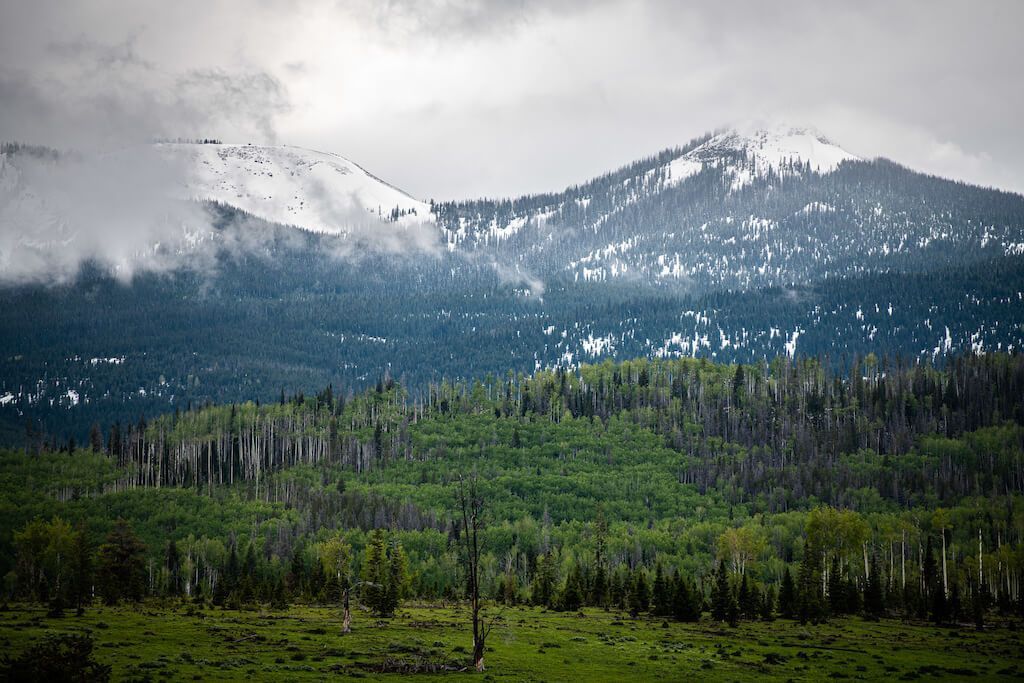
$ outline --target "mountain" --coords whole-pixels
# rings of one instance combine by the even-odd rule
[[[527,270],[571,277],[575,281],[641,280],[649,285],[697,292],[803,285],[828,277],[900,270],[922,271],[1023,252],[1020,196],[921,175],[884,160],[862,161],[812,129],[782,126],[748,131],[728,130],[692,141],[560,193],[505,200],[442,203],[435,208],[450,249],[484,253]]]
[[[716,131],[559,192],[506,199],[420,203],[340,157],[289,147],[166,143],[150,148],[172,171],[169,195],[201,200],[209,238],[184,241],[176,266],[117,278],[103,260],[90,261],[72,282],[0,286],[0,440],[18,440],[30,418],[36,430],[84,435],[94,420],[104,424],[209,401],[275,400],[282,390],[313,392],[332,382],[339,392],[366,386],[391,373],[414,391],[440,379],[578,365],[610,358],[698,356],[731,363],[815,355],[840,368],[871,352],[885,362],[942,363],[947,352],[1019,350],[1024,342],[1024,196],[919,174],[885,159],[864,160],[809,127],[777,126]],[[53,238],[29,253],[59,254],[63,243]],[[28,227],[18,239],[34,239],[32,212],[23,212]],[[19,193],[32,190],[22,176]]]
[[[162,143],[157,146],[162,155],[184,171],[184,195],[191,199],[217,201],[240,209],[269,222],[300,227],[311,231],[332,234],[344,233],[367,216],[381,220],[409,222],[431,218],[429,206],[371,174],[356,164],[338,155],[290,146],[269,146],[211,143]]]

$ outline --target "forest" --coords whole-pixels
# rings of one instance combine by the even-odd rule
[[[1024,616],[1024,356],[993,354],[953,357],[941,367],[871,356],[854,358],[842,375],[816,359],[781,357],[770,363],[731,366],[698,359],[630,361],[434,385],[419,399],[386,374],[360,394],[281,395],[275,402],[204,406],[136,422],[94,425],[87,444],[36,443],[0,455],[0,556],[5,601],[31,601],[58,612],[162,597],[222,608],[346,605],[388,618],[404,603],[459,604],[475,588],[483,607],[531,605],[568,613],[592,606],[681,622],[708,620],[728,624],[782,618],[813,626],[846,615],[987,627]],[[467,482],[472,482],[473,524],[461,513]],[[475,565],[466,541],[480,532]]]

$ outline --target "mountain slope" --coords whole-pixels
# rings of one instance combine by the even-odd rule
[[[1024,349],[1024,197],[914,173],[889,161],[862,161],[810,129],[787,128],[713,133],[555,194],[422,205],[339,157],[288,148],[169,144],[147,148],[168,162],[179,201],[202,211],[211,232],[187,244],[183,266],[131,279],[112,277],[108,261],[86,266],[76,279],[57,286],[22,283],[0,290],[0,434],[23,432],[26,419],[42,420],[44,429],[84,435],[93,419],[106,423],[206,401],[273,400],[287,391],[366,386],[389,372],[414,388],[433,380],[577,365],[607,358],[699,356],[725,362],[819,355],[840,366],[865,353],[940,363],[948,352]],[[41,243],[30,254],[59,253],[65,233],[41,227],[44,218],[25,211],[25,230],[16,237]],[[263,222],[249,213],[303,226],[305,231]],[[117,185],[111,201],[132,193]],[[208,199],[206,206],[180,197]]]
[[[578,282],[619,280],[694,292],[810,284],[826,277],[855,275],[866,272],[922,271],[1018,253],[1024,248],[1024,197],[922,175],[883,160],[863,161],[810,129],[785,127],[741,132],[733,129],[698,139],[563,192],[501,201],[448,202],[433,207],[451,250],[482,254],[499,262],[512,263],[542,279],[561,278]]]
[[[157,148],[170,160],[184,168],[185,176],[185,195],[192,199],[217,201],[236,207],[270,222],[301,227],[316,232],[339,234],[350,230],[352,223],[363,221],[368,217],[384,220],[429,220],[429,206],[367,172],[356,164],[338,155],[289,146],[262,146],[229,144],[161,143]]]

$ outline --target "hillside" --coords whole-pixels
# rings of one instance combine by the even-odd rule
[[[53,564],[39,548],[77,534],[93,548],[105,538],[138,537],[138,577],[112,586],[97,565],[100,595],[186,597],[196,606],[339,605],[342,590],[389,557],[400,600],[458,600],[466,587],[459,538],[458,490],[472,477],[483,505],[480,589],[488,604],[531,605],[573,613],[589,605],[681,623],[757,622],[781,617],[809,624],[853,614],[915,622],[1001,624],[1021,611],[1024,525],[1024,364],[1019,356],[959,357],[945,369],[891,366],[871,358],[844,378],[811,361],[732,366],[697,360],[607,362],[572,373],[556,372],[433,386],[426,401],[416,401],[390,379],[347,400],[330,390],[264,404],[212,406],[113,427],[95,435],[92,450],[7,452],[0,456],[0,554],[13,596],[46,600],[52,585],[71,592],[68,564]],[[389,614],[363,588],[359,598],[375,613]]]

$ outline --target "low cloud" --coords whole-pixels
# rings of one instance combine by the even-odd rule
[[[66,154],[59,158],[22,152],[0,156],[0,281],[8,284],[28,282],[65,282],[74,278],[84,262],[94,262],[123,280],[130,280],[139,270],[167,271],[193,261],[194,246],[209,239],[213,230],[209,212],[200,204],[173,199],[166,190],[180,177],[181,170],[149,150],[128,154],[83,155]]]
[[[546,288],[544,282],[539,278],[526,269],[517,264],[511,266],[491,260],[490,264],[499,279],[502,283],[514,286],[524,286],[529,289],[531,296],[542,299],[545,293]]]

